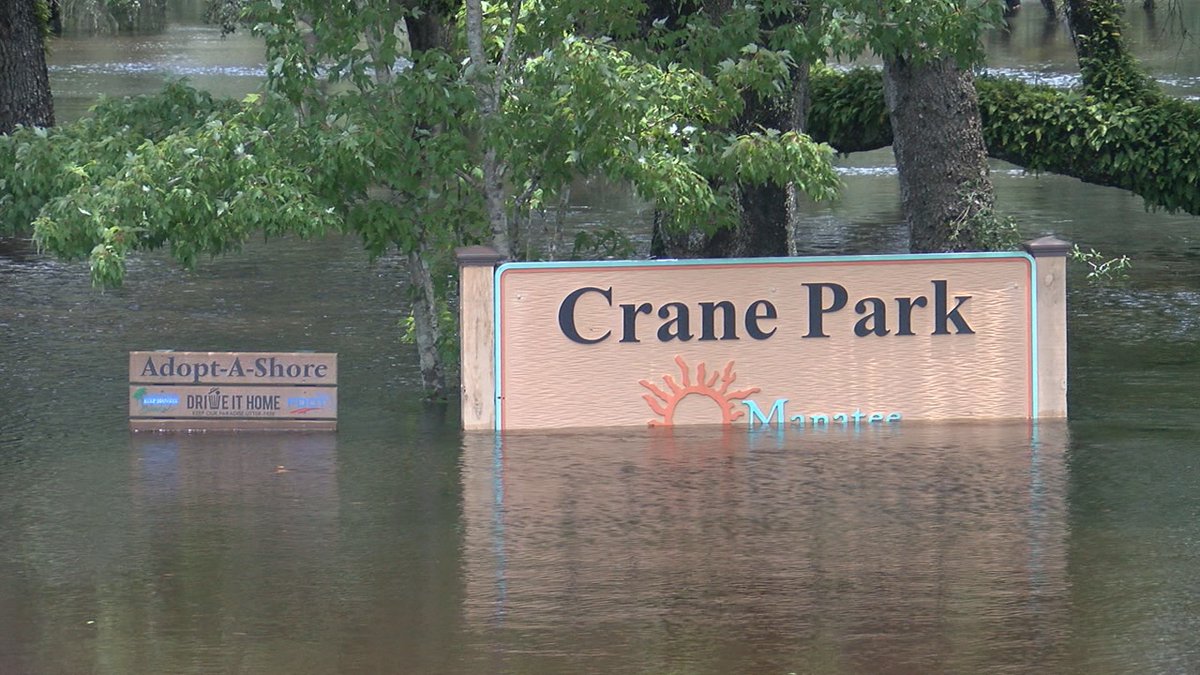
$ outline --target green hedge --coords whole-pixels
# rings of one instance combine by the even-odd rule
[[[1167,97],[1148,98],[1139,103],[1123,103],[1008,79],[982,77],[976,81],[988,154],[1035,172],[1051,172],[1078,178],[1086,182],[1129,190],[1143,198],[1148,208],[1200,214],[1200,105]],[[879,148],[891,143],[891,131],[883,95],[881,74],[878,70],[856,69],[848,72],[818,71],[812,75],[812,108],[809,118],[809,134],[845,153]]]

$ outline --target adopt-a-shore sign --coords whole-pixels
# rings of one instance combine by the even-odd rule
[[[331,353],[295,352],[191,352],[162,350],[129,352],[129,405],[130,427],[133,431],[282,430],[332,431],[337,429],[337,354]]]
[[[1070,245],[1051,236],[1028,242],[1022,252],[1001,252],[718,260],[679,260],[504,263],[492,248],[474,247],[459,249],[463,428],[507,430],[635,425],[668,426],[684,424],[770,425],[801,429],[865,428],[913,420],[1065,418],[1066,414],[1065,260]]]

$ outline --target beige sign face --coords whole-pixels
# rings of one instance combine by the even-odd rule
[[[904,419],[1031,418],[1036,410],[1033,260],[1024,254],[923,255],[723,262],[701,261],[504,265],[497,271],[497,417],[499,429],[590,426],[771,423],[806,429],[892,424]]]
[[[156,352],[130,352],[129,412],[132,430],[152,429],[165,430],[335,429],[337,414],[337,354],[297,353]]]

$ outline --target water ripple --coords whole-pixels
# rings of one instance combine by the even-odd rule
[[[118,62],[100,62],[98,63],[60,64],[48,66],[51,74],[118,75],[123,74],[149,74],[160,73],[178,76],[212,76],[262,78],[266,75],[265,68],[261,66],[179,64],[166,62],[144,63]]]

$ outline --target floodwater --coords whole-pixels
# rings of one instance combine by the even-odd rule
[[[398,341],[405,306],[402,263],[389,257],[371,264],[354,239],[261,241],[188,272],[154,254],[133,260],[124,289],[92,290],[85,265],[49,261],[14,241],[0,248],[0,673],[971,673],[1200,673],[1200,231],[1195,217],[1146,213],[1136,197],[1057,176],[1034,177],[997,163],[994,175],[1002,207],[1031,237],[1051,232],[1136,262],[1128,282],[1096,287],[1075,269],[1070,291],[1071,421],[1047,424],[910,424],[861,432],[729,432],[711,428],[507,435],[461,434],[454,409],[420,403],[414,350]],[[340,356],[340,431],[335,434],[130,434],[126,429],[126,353],[155,349],[337,351]],[[253,42],[184,21],[160,36],[56,42],[51,73],[63,119],[78,115],[95,94],[152,91],[167,73],[238,96],[257,85],[262,61]],[[806,251],[892,252],[902,240],[895,173],[885,150],[844,159],[845,192],[834,204],[813,206],[802,244]],[[1012,38],[993,40],[993,65],[1029,77],[1069,77],[1075,70],[1062,32],[1045,41],[1039,6],[1029,3]],[[583,184],[574,191],[568,226],[599,224],[644,234],[648,215],[639,203],[610,186]],[[1139,14],[1138,47],[1183,96],[1200,94],[1195,43],[1170,33],[1157,44]],[[1198,3],[1180,3],[1187,21],[1200,13]]]

